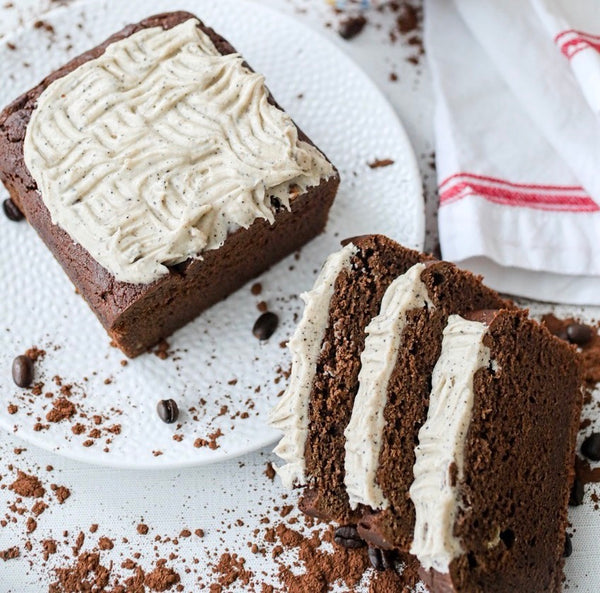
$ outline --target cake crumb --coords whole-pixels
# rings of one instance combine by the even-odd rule
[[[274,480],[276,473],[276,472],[272,463],[268,462],[266,466],[265,472],[264,472],[268,479],[272,481]]]
[[[376,159],[373,161],[368,163],[368,166],[372,169],[383,168],[394,164],[396,162],[392,159],[388,158],[384,159]]]

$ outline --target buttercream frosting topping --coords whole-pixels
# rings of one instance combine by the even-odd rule
[[[239,54],[221,55],[209,37],[199,29],[197,19],[190,19],[166,31],[159,27],[144,29],[109,45],[104,53],[50,84],[39,98],[28,125],[24,145],[25,162],[55,223],[61,227],[121,282],[150,283],[168,272],[167,267],[221,246],[230,232],[248,227],[258,218],[275,221],[271,197],[288,209],[294,195],[334,174],[332,166],[316,148],[298,139],[298,132],[289,115],[269,103],[263,76],[248,70]]]

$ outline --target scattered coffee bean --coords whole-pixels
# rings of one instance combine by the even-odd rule
[[[395,560],[395,556],[393,552],[388,550],[384,550],[369,546],[368,551],[368,555],[372,565],[377,571],[382,571],[390,569],[394,569]]]
[[[584,494],[584,486],[583,482],[576,477],[570,494],[569,503],[570,506],[579,506],[583,504]]]
[[[592,336],[592,328],[586,325],[577,323],[572,323],[567,326],[566,331],[568,340],[572,343],[577,345],[582,346],[586,344],[591,340]]]
[[[593,433],[585,439],[581,447],[581,451],[584,456],[593,461],[600,461],[600,433]]]
[[[563,555],[565,557],[570,557],[572,553],[573,549],[572,546],[571,535],[567,534],[565,540],[564,550]]]
[[[27,355],[19,355],[13,360],[12,369],[12,376],[15,383],[20,387],[29,387],[33,380],[33,361]]]
[[[271,312],[265,312],[255,322],[252,332],[259,340],[268,340],[277,328],[279,320],[277,315]]]
[[[172,399],[158,401],[157,407],[157,412],[160,418],[166,423],[173,423],[177,420],[179,413],[178,407],[176,402]]]
[[[341,21],[338,30],[339,35],[343,38],[347,40],[351,39],[357,36],[363,29],[367,23],[367,19],[362,15],[358,15],[356,16],[347,18]]]
[[[334,542],[345,548],[353,549],[363,547],[366,545],[364,541],[359,535],[355,526],[351,525],[343,526],[336,529],[334,536]]]
[[[3,209],[6,216],[9,219],[16,222],[21,221],[24,217],[22,213],[11,199],[8,198],[3,201]]]

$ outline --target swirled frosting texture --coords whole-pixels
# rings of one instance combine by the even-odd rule
[[[28,125],[24,148],[25,163],[36,182],[54,223],[60,226],[121,282],[150,283],[168,272],[167,267],[221,246],[230,232],[250,225],[258,218],[275,221],[270,197],[276,197],[286,209],[294,195],[334,174],[332,166],[317,149],[298,139],[298,131],[289,116],[269,103],[263,76],[246,69],[240,54],[221,55],[208,36],[199,29],[197,19],[191,19],[171,29],[147,28],[108,46],[103,55],[78,67],[70,74],[53,82],[41,95]]]

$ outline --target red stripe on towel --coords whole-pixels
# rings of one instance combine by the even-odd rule
[[[447,178],[439,185],[440,205],[446,205],[471,195],[477,196],[494,203],[516,207],[525,207],[543,210],[555,211],[588,212],[600,211],[600,206],[594,202],[581,186],[561,186],[530,184],[520,184],[495,178],[466,173],[458,173]]]
[[[592,49],[600,53],[600,35],[596,35],[580,31],[570,29],[561,32],[555,36],[554,40],[565,57],[570,60],[579,52],[586,49]]]

